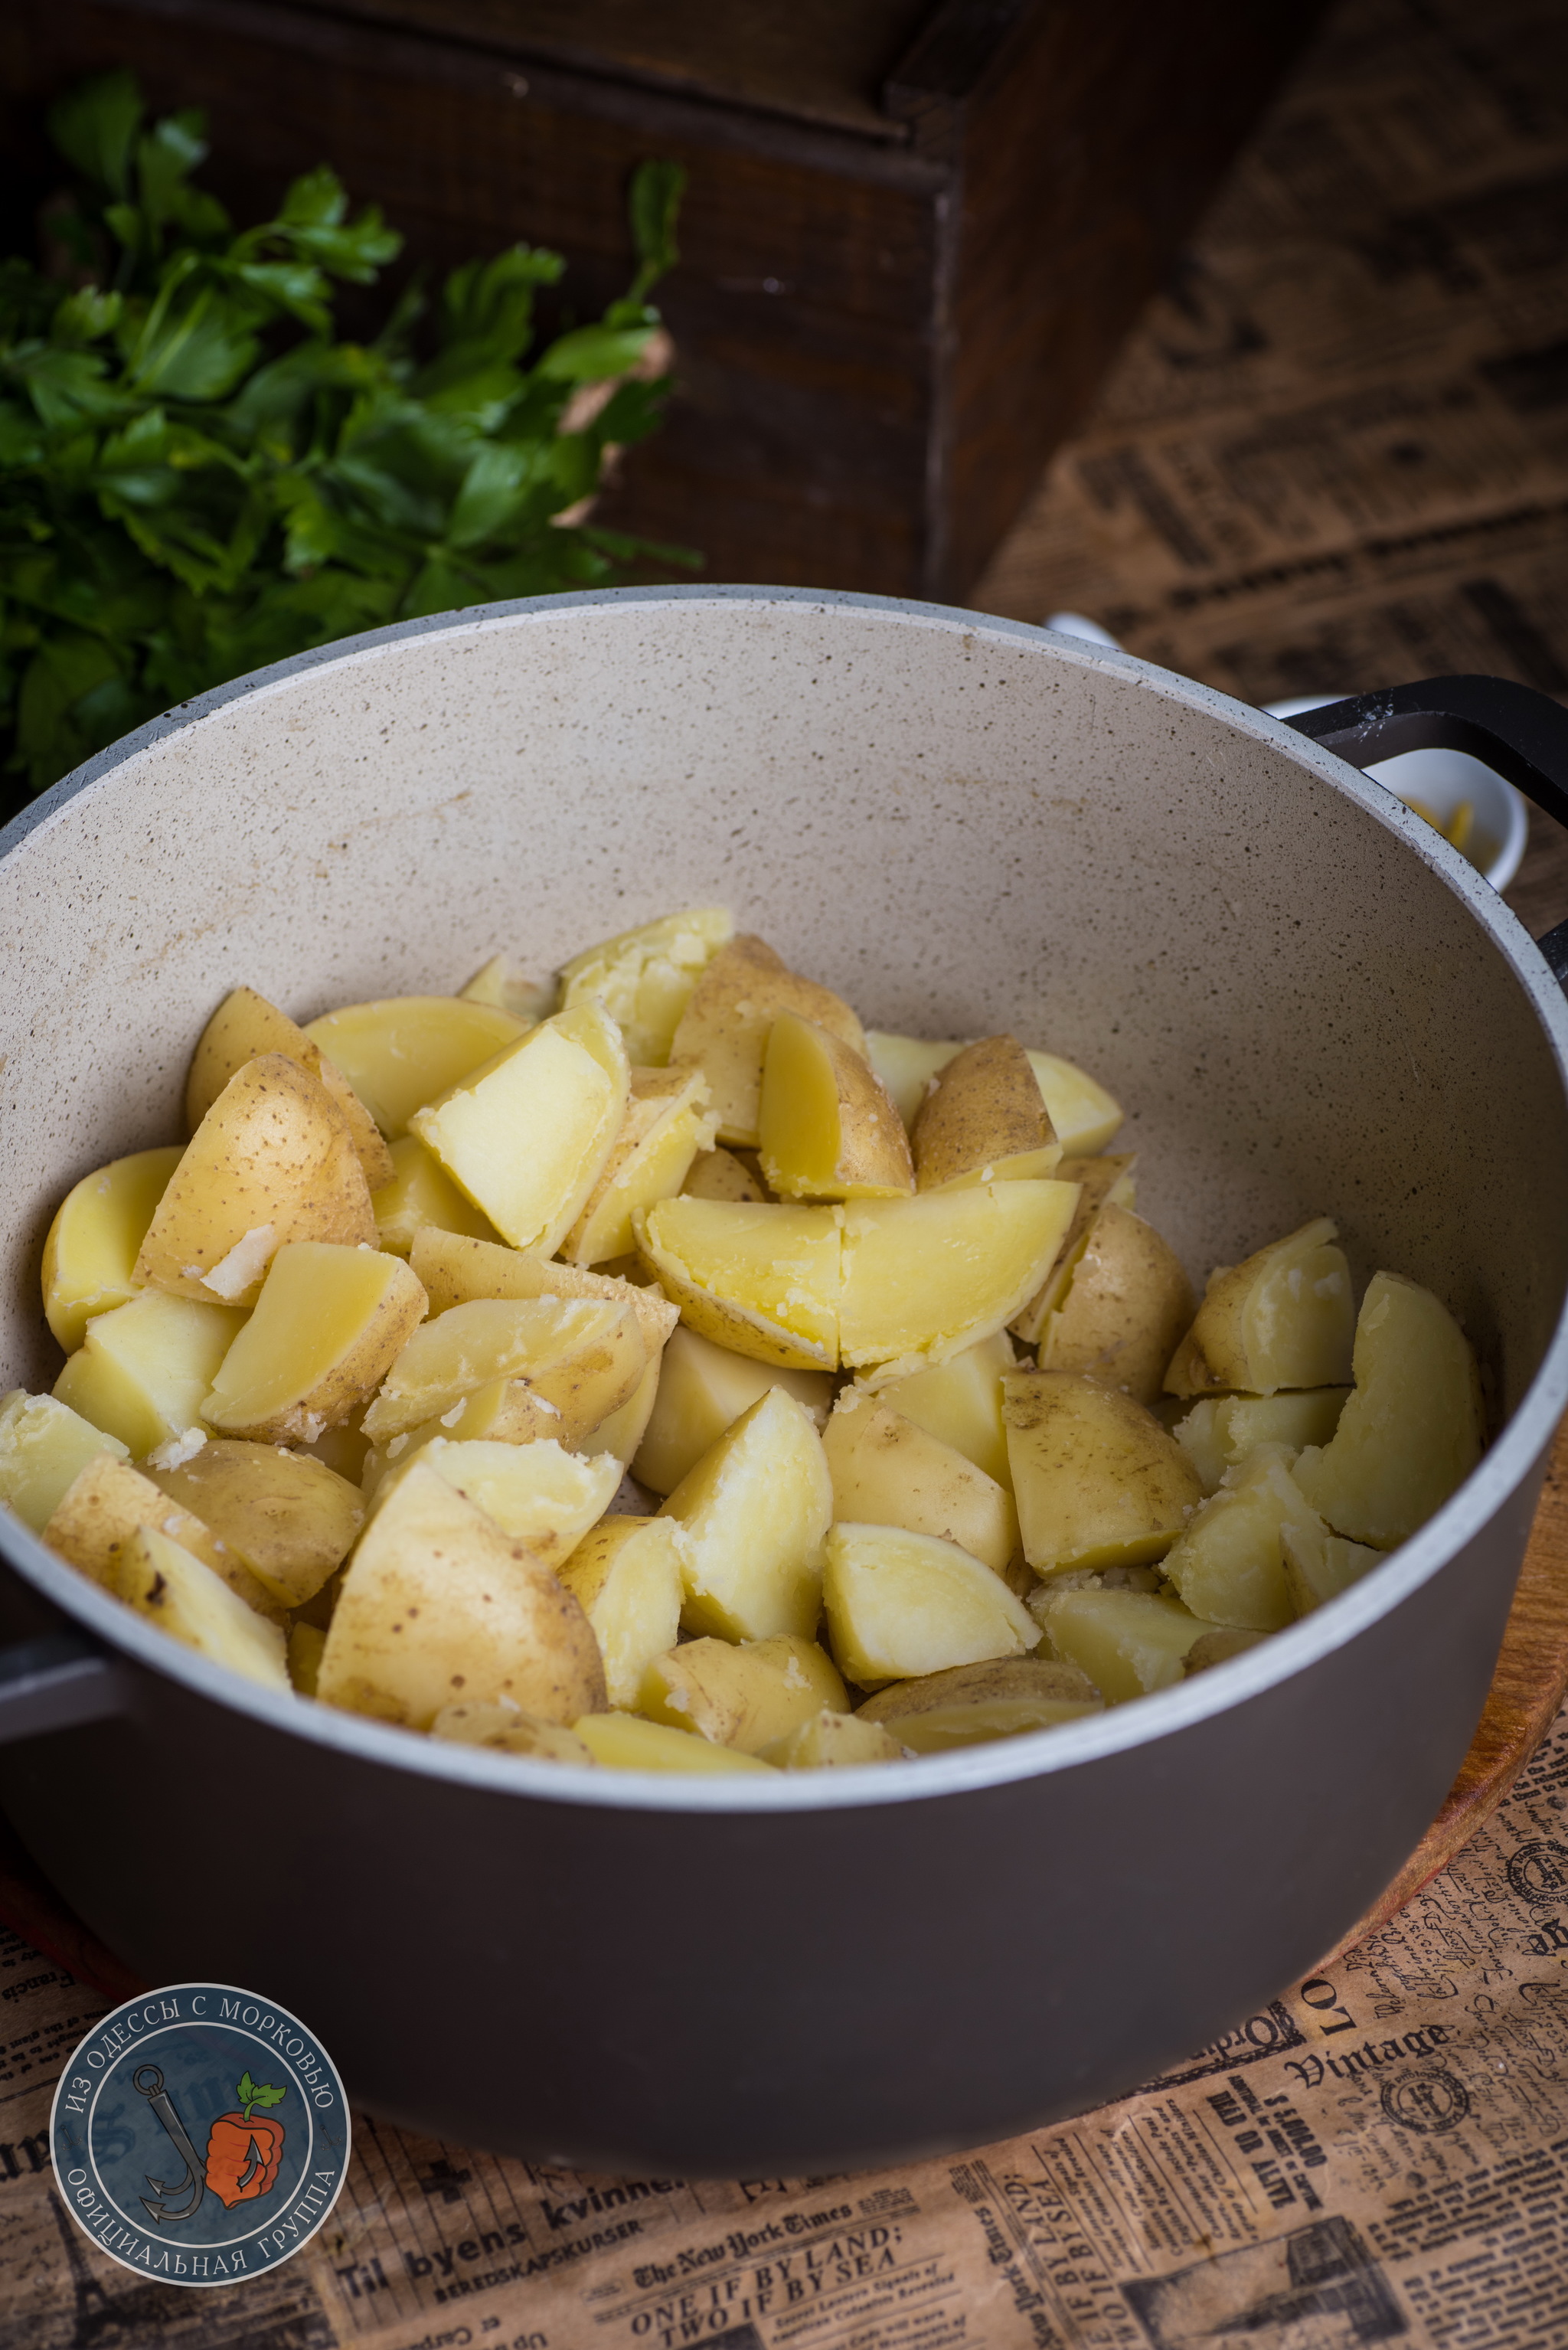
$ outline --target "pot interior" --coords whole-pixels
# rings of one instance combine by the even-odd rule
[[[78,1176],[119,1153],[178,1137],[185,1066],[203,1022],[229,987],[248,982],[302,1021],[335,1003],[405,991],[452,991],[499,947],[541,975],[586,943],[683,904],[726,903],[795,966],[846,995],[867,1025],[955,1038],[1002,1030],[1086,1065],[1127,1107],[1118,1148],[1139,1150],[1139,1204],[1199,1279],[1320,1211],[1340,1219],[1359,1279],[1386,1264],[1434,1287],[1463,1319],[1481,1355],[1495,1414],[1513,1408],[1542,1357],[1568,1284],[1568,1123],[1560,1073],[1537,1013],[1498,942],[1512,922],[1403,811],[1307,744],[1293,749],[1238,706],[1141,665],[971,616],[850,599],[686,589],[550,601],[389,633],[251,683],[128,754],[117,754],[0,862],[0,922],[9,978],[0,1007],[0,1384],[50,1385],[61,1361],[36,1304],[40,1249],[57,1199]]]

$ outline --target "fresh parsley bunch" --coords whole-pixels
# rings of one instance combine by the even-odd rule
[[[82,85],[53,109],[48,127],[79,186],[47,216],[55,276],[19,257],[0,262],[0,730],[9,736],[9,764],[36,792],[147,716],[265,662],[396,619],[606,581],[635,556],[695,563],[684,550],[652,546],[565,516],[599,486],[607,446],[637,442],[657,427],[669,379],[643,380],[659,317],[645,296],[677,257],[673,228],[684,176],[677,166],[648,161],[633,176],[628,210],[640,265],[627,297],[533,355],[535,289],[562,277],[562,257],[524,244],[452,272],[415,341],[423,299],[411,289],[371,344],[337,341],[331,310],[339,282],[370,284],[401,244],[373,206],[350,216],[342,184],[324,167],[294,182],[275,219],[237,234],[223,206],[191,179],[205,154],[201,114],[183,111],[148,126],[135,80],[119,72]]]

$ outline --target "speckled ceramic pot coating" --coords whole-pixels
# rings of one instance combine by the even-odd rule
[[[1438,1289],[1476,1336],[1501,1431],[1481,1469],[1417,1538],[1349,1595],[1223,1670],[1085,1723],[921,1763],[764,1782],[645,1780],[467,1752],[259,1691],[161,1639],[4,1523],[11,1598],[73,1618],[126,1659],[119,1713],[5,1750],[3,1795],[31,1848],[82,1918],[150,1981],[202,1978],[252,1985],[306,2014],[371,2107],[461,2141],[613,2169],[767,2174],[839,2168],[997,2137],[1123,2090],[1251,2013],[1311,1965],[1390,1878],[1447,1792],[1482,1703],[1552,1432],[1568,1393],[1568,1140],[1563,1001],[1530,940],[1468,866],[1386,794],[1273,721],[1130,659],[1019,626],[929,608],[779,591],[683,589],[556,598],[396,629],[261,674],[176,712],[92,762],[9,836],[0,884],[7,985],[0,1007],[0,1384],[48,1385],[59,1364],[36,1307],[39,1251],[54,1203],[79,1174],[118,1153],[176,1135],[189,1049],[224,990],[249,981],[301,1019],[342,1000],[455,986],[499,946],[541,972],[588,941],[680,904],[719,901],[880,1026],[946,1036],[1009,1029],[1094,1068],[1127,1105],[1144,1208],[1199,1275],[1323,1210],[1341,1218],[1359,1276],[1387,1263]]]

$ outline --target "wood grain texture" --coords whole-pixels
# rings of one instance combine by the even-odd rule
[[[44,101],[83,73],[129,64],[155,108],[203,107],[214,153],[207,178],[240,218],[266,218],[288,177],[330,160],[358,201],[378,201],[409,242],[392,282],[524,240],[556,246],[571,265],[559,298],[540,305],[546,328],[587,316],[625,287],[634,266],[623,206],[629,172],[651,154],[686,167],[680,265],[657,296],[677,343],[679,391],[663,433],[639,449],[597,517],[618,528],[702,549],[710,578],[961,598],[1098,380],[1323,5],[1323,0],[1196,0],[1181,12],[1119,0],[1083,12],[1040,0],[814,0],[804,9],[652,10],[620,0],[14,0],[0,35],[0,199],[18,244],[62,173],[44,138]],[[373,332],[387,288],[343,301],[348,333]]]
[[[1568,1689],[1568,1421],[1564,1421],[1555,1441],[1487,1704],[1459,1773],[1438,1815],[1385,1893],[1329,1953],[1325,1966],[1388,1922],[1413,1895],[1442,1868],[1499,1806],[1552,1723]]]

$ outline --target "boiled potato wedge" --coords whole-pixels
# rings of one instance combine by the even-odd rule
[[[546,1721],[567,1725],[607,1702],[597,1642],[577,1601],[545,1567],[433,1469],[417,1461],[366,1530],[345,1575],[321,1660],[317,1695],[325,1703],[425,1731],[446,1704],[513,1702]]]
[[[1107,1204],[1132,1210],[1136,1201],[1136,1153],[1104,1157],[1063,1159],[1056,1170],[1057,1180],[1075,1182],[1080,1187],[1077,1205],[1055,1262],[1040,1288],[1011,1325],[1013,1333],[1027,1345],[1038,1346],[1049,1317],[1060,1306],[1097,1220]]]
[[[490,1751],[594,1767],[595,1758],[574,1731],[524,1711],[513,1704],[456,1704],[442,1708],[430,1725],[430,1736]]]
[[[342,1007],[306,1024],[304,1032],[345,1076],[389,1144],[404,1136],[412,1115],[525,1035],[531,1022],[494,1004],[451,996],[415,996],[390,998]]]
[[[659,919],[585,951],[562,967],[563,1009],[596,997],[620,1030],[630,1063],[652,1068],[670,1062],[674,1034],[701,979],[734,934],[733,920],[726,909],[696,909]]]
[[[1064,1156],[1091,1157],[1102,1153],[1122,1125],[1125,1115],[1116,1100],[1093,1077],[1073,1062],[1030,1047],[1028,1056]]]
[[[564,1450],[554,1439],[542,1439],[522,1443],[453,1440],[439,1435],[390,1467],[370,1498],[372,1512],[385,1508],[417,1461],[435,1472],[492,1518],[511,1541],[523,1546],[534,1559],[553,1570],[559,1569],[606,1510],[619,1482],[619,1464],[610,1456],[590,1459]]]
[[[296,1694],[312,1699],[317,1695],[320,1661],[325,1645],[325,1630],[302,1619],[291,1623],[286,1637],[286,1667],[290,1681]]]
[[[832,1370],[837,1367],[841,1257],[840,1209],[826,1206],[720,1202],[686,1197],[662,1201],[635,1219],[640,1258],[690,1327],[731,1351],[786,1368]]]
[[[0,1398],[0,1501],[31,1531],[40,1535],[75,1479],[90,1461],[103,1454],[121,1462],[129,1457],[127,1446],[50,1396],[33,1396],[18,1388]]]
[[[189,1299],[230,1305],[253,1305],[278,1247],[289,1242],[317,1242],[352,1247],[375,1241],[375,1220],[365,1176],[347,1119],[319,1082],[286,1055],[274,1053],[250,1059],[231,1079],[203,1118],[154,1211],[137,1259],[134,1280]]]
[[[649,1360],[641,1378],[626,1403],[607,1417],[579,1440],[580,1450],[591,1457],[612,1455],[623,1470],[628,1468],[642,1443],[657,1401],[661,1374],[660,1359]]]
[[[266,1688],[290,1691],[286,1634],[279,1625],[265,1619],[248,1608],[218,1575],[173,1539],[150,1525],[132,1531],[116,1559],[111,1587],[119,1599],[182,1645]]]
[[[683,1324],[672,1333],[664,1349],[656,1399],[632,1466],[636,1478],[658,1495],[668,1495],[738,1417],[773,1386],[782,1387],[802,1404],[819,1429],[825,1424],[832,1400],[832,1384],[828,1374],[766,1365],[718,1345]]]
[[[1187,1455],[1147,1410],[1128,1397],[1075,1375],[1058,1371],[1014,1372],[1003,1376],[1003,1409],[1023,1553],[1036,1575],[1142,1565],[1162,1557],[1179,1535],[1202,1495],[1199,1479]]]
[[[1017,1367],[1014,1349],[1005,1331],[997,1331],[930,1369],[918,1371],[888,1382],[875,1378],[867,1383],[879,1401],[965,1456],[1010,1493],[1012,1482],[1002,1412],[1002,1374]]]
[[[1451,1495],[1478,1462],[1484,1442],[1484,1418],[1475,1357],[1453,1315],[1430,1291],[1397,1274],[1379,1271],[1368,1285],[1355,1329],[1354,1388],[1327,1445],[1303,1451],[1293,1471],[1301,1492],[1337,1534],[1386,1551],[1409,1538]]]
[[[1183,1677],[1188,1678],[1232,1660],[1265,1640],[1269,1636],[1261,1632],[1233,1628],[1228,1628],[1205,1633],[1189,1648],[1183,1660]]]
[[[246,1317],[244,1312],[150,1289],[90,1321],[83,1346],[68,1359],[55,1384],[54,1396],[82,1417],[120,1440],[133,1458],[141,1458],[199,1423],[200,1407]]]
[[[1186,1607],[1194,1614],[1217,1626],[1269,1632],[1283,1628],[1296,1615],[1286,1579],[1282,1553],[1282,1529],[1291,1521],[1322,1534],[1327,1533],[1290,1477],[1288,1448],[1267,1445],[1256,1449],[1241,1466],[1228,1471],[1220,1491],[1199,1507],[1163,1562],[1163,1572]]]
[[[1192,1320],[1196,1302],[1181,1262],[1154,1228],[1124,1207],[1107,1202],[1096,1217],[1059,1305],[1046,1317],[1039,1350],[1039,1367],[1080,1373],[1147,1405],[1158,1399],[1173,1350]]]
[[[1131,1590],[1089,1587],[1055,1591],[1047,1586],[1034,1596],[1034,1609],[1055,1657],[1077,1668],[1099,1691],[1107,1705],[1119,1704],[1182,1680],[1186,1659],[1196,1642],[1215,1629],[1170,1596]]]
[[[712,1146],[713,1121],[707,1107],[708,1084],[700,1068],[679,1066],[631,1070],[629,1098],[614,1145],[579,1216],[561,1244],[561,1254],[570,1263],[590,1266],[628,1255],[635,1249],[634,1219],[638,1212],[680,1191],[696,1156]]]
[[[1281,1526],[1281,1551],[1284,1578],[1295,1616],[1300,1618],[1348,1588],[1382,1560],[1383,1552],[1330,1534],[1314,1511]]]
[[[867,1039],[850,1006],[828,990],[793,972],[761,938],[742,933],[732,938],[711,961],[689,1001],[670,1040],[670,1059],[701,1063],[709,1080],[720,1142],[755,1147],[759,1141],[763,1067],[770,1030],[780,1014],[792,1013],[821,1026],[864,1057]]]
[[[740,1158],[720,1145],[696,1158],[681,1188],[685,1196],[733,1202],[763,1202],[770,1196],[764,1187]]]
[[[649,1357],[656,1356],[678,1323],[678,1310],[655,1288],[639,1286],[620,1277],[568,1265],[493,1243],[478,1241],[441,1231],[427,1230],[416,1235],[410,1257],[410,1268],[427,1292],[431,1317],[442,1315],[451,1306],[483,1299],[597,1300],[631,1306],[637,1316]]]
[[[843,1278],[838,1320],[838,1352],[846,1367],[882,1367],[884,1378],[901,1377],[942,1362],[1004,1326],[1038,1286],[1058,1251],[1076,1202],[1076,1188],[1049,1180],[1023,1180],[923,1193],[906,1200],[855,1202],[843,1209]]]
[[[365,1523],[365,1505],[358,1489],[318,1461],[265,1443],[219,1440],[206,1442],[173,1467],[145,1466],[143,1474],[171,1500],[188,1511],[236,1556],[276,1602],[292,1610],[314,1597],[346,1557]]]
[[[132,1153],[83,1178],[66,1197],[54,1219],[45,1243],[42,1280],[44,1312],[54,1336],[68,1354],[82,1344],[89,1319],[129,1301],[136,1292],[135,1267],[147,1229],[184,1150],[181,1145]]]
[[[793,1634],[737,1645],[716,1638],[691,1640],[649,1661],[641,1684],[639,1710],[648,1716],[748,1753],[758,1753],[788,1736],[825,1707],[842,1713],[848,1711],[847,1692],[833,1662],[815,1640]]]
[[[964,1047],[929,1080],[913,1128],[912,1145],[918,1185],[921,1192],[956,1186],[1053,1176],[1063,1154],[1025,1048],[1009,1035],[997,1035]]]
[[[1319,1217],[1233,1267],[1215,1271],[1191,1327],[1170,1364],[1164,1384],[1168,1394],[1190,1397],[1226,1388],[1268,1397],[1282,1389],[1320,1388],[1349,1381],[1355,1319],[1349,1269],[1332,1219]]]
[[[228,1435],[265,1441],[314,1441],[326,1430],[354,1418],[405,1348],[426,1311],[425,1293],[404,1262],[386,1253],[314,1243],[287,1243],[275,1254],[254,1311],[224,1357],[200,1409],[208,1425]]]
[[[1199,1399],[1171,1430],[1193,1461],[1207,1494],[1218,1490],[1228,1470],[1236,1467],[1259,1445],[1280,1444],[1297,1453],[1308,1445],[1324,1445],[1334,1434],[1350,1390],[1347,1387],[1281,1393],[1272,1397],[1230,1396]]]
[[[821,1440],[807,1409],[782,1388],[771,1388],[736,1420],[666,1498],[659,1513],[682,1529],[683,1628],[729,1640],[761,1640],[784,1632],[813,1638],[821,1609],[823,1547],[832,1515],[832,1486]]]
[[[831,1652],[845,1676],[867,1690],[892,1679],[921,1677],[955,1666],[1023,1654],[1037,1646],[1040,1633],[1032,1617],[1000,1577],[966,1552],[939,1538],[886,1526],[846,1523],[834,1524],[827,1537],[823,1590]]]
[[[907,1752],[900,1741],[879,1724],[857,1715],[823,1708],[767,1750],[763,1759],[784,1770],[857,1767],[903,1760]]]
[[[603,1657],[609,1703],[614,1708],[636,1711],[648,1666],[676,1646],[682,1599],[682,1530],[671,1519],[605,1516],[586,1534],[558,1570],[563,1584],[576,1596],[595,1632]]]
[[[885,1404],[851,1388],[843,1391],[824,1431],[823,1442],[833,1486],[835,1518],[932,1534],[964,1550],[1002,1575],[1019,1545],[1018,1522],[1010,1492],[960,1452]]]
[[[618,1711],[604,1711],[586,1716],[572,1725],[597,1764],[615,1769],[709,1775],[772,1773],[774,1766],[762,1759],[709,1741],[691,1732]]]
[[[246,1063],[266,1054],[281,1054],[296,1064],[324,1087],[345,1117],[369,1187],[373,1191],[391,1180],[391,1161],[375,1122],[343,1074],[296,1023],[251,987],[234,989],[215,1012],[197,1045],[187,1079],[185,1107],[187,1129],[192,1136],[229,1081]]]
[[[916,1754],[933,1753],[1055,1726],[1103,1710],[1099,1691],[1079,1669],[1065,1664],[1027,1656],[956,1667],[918,1679],[893,1683],[864,1701],[857,1718],[880,1725]]]
[[[523,1377],[491,1380],[462,1395],[441,1413],[391,1436],[367,1452],[360,1477],[367,1499],[372,1501],[386,1475],[435,1440],[521,1446],[542,1440],[563,1441],[563,1417],[557,1409],[536,1395],[529,1378]],[[574,1436],[573,1446],[586,1440]]]
[[[417,1138],[406,1134],[389,1147],[390,1175],[385,1184],[372,1193],[371,1203],[376,1223],[377,1246],[407,1259],[421,1229],[434,1229],[497,1244],[500,1239],[489,1219],[466,1198]]]
[[[503,951],[493,955],[457,993],[462,1001],[502,1009],[529,1026],[549,1016],[559,1005],[559,985],[554,981],[535,981]]]
[[[768,1185],[780,1199],[826,1201],[906,1196],[915,1189],[909,1144],[897,1109],[865,1058],[826,1027],[786,1011],[776,1016],[766,1042],[759,1110],[760,1156]]]
[[[80,1571],[110,1590],[118,1590],[119,1564],[132,1534],[147,1526],[175,1542],[219,1577],[243,1605],[269,1620],[280,1620],[285,1609],[275,1596],[252,1575],[243,1559],[187,1508],[164,1494],[151,1479],[103,1453],[87,1464],[69,1486],[44,1529],[43,1540]]]
[[[613,1149],[628,1098],[629,1069],[618,1029],[593,998],[543,1023],[410,1117],[410,1128],[508,1243],[548,1257],[556,1252],[582,1212]]]
[[[1025,1047],[1057,1141],[1066,1156],[1088,1157],[1103,1151],[1124,1120],[1120,1107],[1098,1083],[1069,1060]],[[867,1040],[867,1056],[898,1107],[907,1126],[912,1129],[931,1078],[946,1068],[965,1046],[960,1043],[929,1043],[886,1032],[871,1032]]]
[[[610,1300],[540,1298],[476,1301],[451,1307],[412,1332],[360,1424],[377,1447],[453,1409],[466,1398],[497,1381],[523,1382],[541,1411],[537,1432],[554,1435],[568,1448],[628,1399],[643,1376],[648,1357],[635,1310]]]
[[[907,1129],[911,1135],[931,1078],[964,1048],[961,1043],[930,1043],[888,1032],[867,1031],[867,1057],[897,1108]]]

